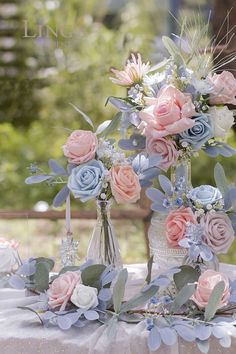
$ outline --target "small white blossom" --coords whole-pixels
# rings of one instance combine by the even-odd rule
[[[211,204],[207,204],[206,208],[208,209],[206,210],[211,210],[212,209],[212,205]]]
[[[106,199],[106,194],[105,193],[101,193],[100,198],[104,200]]]

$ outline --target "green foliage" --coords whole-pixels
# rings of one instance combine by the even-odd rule
[[[125,290],[125,286],[128,278],[128,274],[127,269],[122,269],[119,274],[116,282],[113,289],[113,300],[114,310],[117,314],[120,312],[121,306],[123,299]]]
[[[204,317],[205,321],[210,321],[214,316],[216,312],[223,294],[224,293],[225,285],[224,281],[220,281],[220,282],[216,284],[212,292],[207,305],[205,309]]]
[[[104,265],[100,264],[97,264],[89,266],[82,271],[81,276],[82,280],[84,285],[98,288],[98,290],[100,286],[100,282],[99,279],[102,273],[105,269],[106,268]]]
[[[177,294],[171,306],[171,312],[175,312],[188,301],[193,294],[195,290],[196,286],[195,284],[187,284],[183,286],[183,287]]]
[[[30,277],[34,284],[34,289],[39,292],[43,292],[47,290],[49,286],[49,274],[52,269],[53,269],[54,265],[54,261],[51,259],[43,257],[40,257],[36,259],[36,271],[34,275]]]
[[[200,275],[198,271],[192,267],[187,265],[184,265],[180,267],[181,271],[178,273],[174,274],[174,280],[177,290],[181,290],[185,285],[189,283],[193,283],[197,281]]]

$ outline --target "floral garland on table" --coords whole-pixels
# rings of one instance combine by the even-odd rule
[[[174,186],[168,178],[162,175],[159,176],[160,185],[163,191],[153,188],[149,188],[146,193],[152,202],[152,210],[167,215],[165,222],[165,227],[167,242],[172,247],[180,247],[187,248],[189,260],[193,265],[200,265],[203,261],[207,262],[214,261],[215,255],[227,253],[236,235],[236,187],[228,184],[223,167],[218,163],[215,167],[215,180],[218,188],[208,185],[203,185],[190,189],[186,194],[184,177],[180,178],[178,183]]]
[[[123,70],[111,69],[114,75],[111,79],[113,83],[128,88],[126,97],[111,97],[107,100],[119,109],[120,113],[113,121],[119,120],[122,139],[118,142],[121,148],[127,150],[145,150],[151,154],[156,153],[162,155],[162,160],[159,165],[165,172],[179,160],[191,158],[198,155],[198,151],[202,150],[210,156],[215,157],[219,155],[229,157],[236,153],[235,149],[226,144],[225,141],[234,122],[234,112],[227,107],[228,104],[236,104],[236,80],[231,72],[224,71],[220,74],[216,73],[223,64],[236,59],[235,53],[225,58],[224,62],[212,66],[210,57],[214,43],[203,49],[201,39],[196,43],[189,35],[188,29],[183,25],[181,37],[175,35],[176,43],[168,37],[163,36],[163,44],[171,56],[152,68],[149,63],[143,63],[140,54],[132,54]],[[206,35],[208,30],[199,28],[199,34]]]
[[[184,266],[170,269],[165,273],[158,276],[152,276],[152,258],[148,263],[148,271],[144,286],[139,293],[127,301],[123,299],[129,272],[125,269],[119,272],[108,266],[88,262],[78,267],[64,267],[57,275],[49,276],[55,262],[51,259],[41,257],[31,258],[22,262],[18,269],[14,271],[10,268],[4,276],[10,286],[19,289],[27,289],[38,294],[35,306],[20,308],[34,312],[45,327],[52,325],[57,326],[62,330],[69,330],[72,326],[79,330],[93,321],[107,325],[107,337],[115,341],[117,324],[121,321],[131,324],[144,323],[143,329],[148,332],[147,341],[150,350],[155,351],[162,345],[174,345],[179,337],[188,342],[195,341],[200,351],[207,354],[209,348],[209,337],[216,337],[222,347],[229,347],[231,343],[231,336],[236,336],[236,323],[234,311],[236,307],[236,281],[230,281],[225,274],[211,270],[207,270],[200,275],[197,270],[189,266]],[[173,282],[176,290],[175,294],[169,291],[169,287]]]

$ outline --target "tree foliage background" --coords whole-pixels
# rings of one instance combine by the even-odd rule
[[[62,159],[62,146],[69,132],[64,128],[73,129],[87,128],[85,124],[68,103],[73,102],[91,117],[96,125],[106,119],[111,119],[115,111],[109,106],[105,107],[106,98],[110,95],[121,95],[123,90],[110,83],[109,72],[111,66],[122,67],[131,51],[140,51],[145,61],[151,58],[152,63],[161,58],[161,34],[168,34],[175,20],[169,15],[170,2],[159,0],[85,0],[24,0],[2,0],[0,7],[0,81],[0,187],[1,193],[0,208],[31,209],[38,200],[45,200],[50,204],[56,189],[41,185],[31,186],[24,185],[24,179],[29,173],[28,166],[36,161],[40,168],[46,169],[48,158]],[[213,169],[215,162],[203,155],[193,163],[193,184],[212,182]],[[221,160],[230,179],[235,179],[234,174],[236,163],[235,158]],[[36,38],[24,38],[27,23],[27,34]],[[235,138],[232,132],[231,141],[234,145]],[[77,202],[77,208],[86,206]],[[200,1],[203,5],[207,1]],[[40,28],[42,32],[39,37]]]

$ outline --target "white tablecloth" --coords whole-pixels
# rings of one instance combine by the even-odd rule
[[[128,324],[120,322],[115,340],[109,342],[106,332],[106,326],[96,323],[92,323],[81,329],[72,328],[67,331],[61,331],[59,328],[51,326],[47,328],[42,327],[35,315],[30,312],[16,309],[17,306],[24,306],[35,302],[36,297],[31,297],[25,298],[22,292],[18,291],[0,290],[0,354],[152,354],[198,354],[200,353],[195,343],[187,343],[181,340],[175,345],[171,347],[162,345],[158,351],[154,352],[150,352],[147,345],[147,338],[148,334],[143,323],[135,324]],[[146,265],[133,265],[127,266],[129,273],[129,286],[126,295],[127,298],[133,295],[142,284],[146,270]],[[236,338],[233,338],[231,348],[225,349],[220,346],[216,340],[211,341],[209,354],[236,354]],[[231,278],[236,278],[236,266],[228,265],[223,264],[220,268]]]

